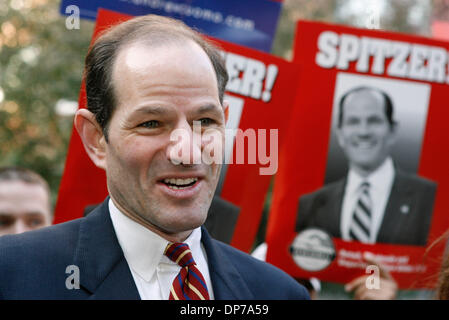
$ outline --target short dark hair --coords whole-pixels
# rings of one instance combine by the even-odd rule
[[[6,181],[20,181],[25,183],[32,184],[41,185],[46,191],[50,199],[50,189],[48,184],[46,180],[42,176],[35,172],[29,169],[20,167],[12,166],[10,167],[4,167],[0,168],[0,183]]]
[[[208,56],[216,74],[220,102],[223,103],[224,92],[228,78],[224,61],[218,49],[211,41],[207,40],[198,32],[192,29],[179,20],[155,15],[146,15],[131,19],[105,30],[96,40],[90,48],[86,57],[84,73],[87,99],[87,108],[95,115],[97,122],[101,126],[107,142],[107,126],[115,108],[116,100],[112,80],[112,72],[115,59],[119,51],[124,45],[140,41],[153,45],[161,45],[172,41],[192,40],[200,46]]]
[[[391,128],[397,123],[393,118],[393,113],[394,109],[393,105],[392,100],[388,94],[382,90],[377,88],[365,86],[358,86],[360,87],[353,88],[347,92],[343,95],[339,102],[338,127],[340,128],[342,124],[343,120],[343,107],[346,100],[348,96],[354,93],[366,90],[374,91],[380,93],[384,100],[384,109],[387,120]]]

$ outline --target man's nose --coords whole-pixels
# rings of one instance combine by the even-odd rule
[[[363,138],[367,138],[371,137],[371,130],[370,125],[366,122],[361,122],[357,127],[357,133],[359,137]]]
[[[17,219],[14,226],[13,231],[14,234],[17,234],[32,230],[27,226],[27,224],[21,219]]]
[[[199,122],[195,122],[191,126],[187,121],[183,121],[171,132],[170,139],[170,143],[167,149],[167,158],[174,164],[191,165],[200,164],[201,162],[202,143],[201,139],[201,128]]]

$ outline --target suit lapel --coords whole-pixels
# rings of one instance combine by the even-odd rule
[[[240,274],[234,267],[231,261],[229,261],[228,257],[214,240],[212,240],[205,228],[202,226],[202,242],[206,251],[210,275],[213,287],[214,296],[216,300],[228,300],[243,299],[250,300],[255,298],[242,278]]]
[[[330,219],[331,223],[331,229],[333,234],[336,234],[336,237],[340,238],[342,237],[341,232],[341,224],[342,208],[342,204],[345,186],[346,186],[346,179],[341,179],[343,180],[338,181],[335,190],[331,195],[331,201],[328,202],[334,207],[328,209],[334,211]]]
[[[338,181],[330,188],[328,192],[324,193],[318,201],[317,216],[316,214],[317,220],[316,225],[320,226],[334,237],[341,238],[341,227],[340,229],[342,210],[342,202],[346,180],[347,179],[343,179]]]
[[[400,229],[403,225],[407,225],[403,221],[413,214],[414,207],[414,198],[413,191],[402,176],[401,172],[397,171],[396,172],[392,188],[385,210],[382,222],[377,237],[376,242],[389,243],[396,243],[396,236],[401,235]]]
[[[109,213],[108,204],[109,196],[105,201],[87,216],[80,224],[79,237],[79,241],[75,255],[75,264],[80,268],[80,286],[93,294],[90,298],[99,299],[140,299],[139,295],[129,268],[117,239]]]

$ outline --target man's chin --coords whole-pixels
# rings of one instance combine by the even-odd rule
[[[187,212],[182,212],[178,214],[172,215],[170,221],[166,221],[166,230],[172,233],[184,232],[186,231],[195,229],[203,225],[207,217],[207,212],[203,214],[194,213],[196,214],[190,214]]]
[[[365,172],[370,173],[376,170],[379,166],[379,164],[377,163],[369,162],[367,161],[363,162],[361,161],[354,165],[354,167]]]

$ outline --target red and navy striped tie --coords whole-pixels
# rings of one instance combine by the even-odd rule
[[[370,241],[371,230],[372,220],[372,202],[369,191],[370,185],[368,182],[362,182],[360,189],[361,189],[360,196],[356,204],[351,223],[349,231],[349,234],[352,240],[359,241],[363,243],[369,243]]]
[[[209,293],[205,281],[194,260],[188,245],[185,243],[169,243],[166,248],[164,254],[174,262],[181,266],[181,270],[174,280],[170,289],[169,300],[209,300]]]

